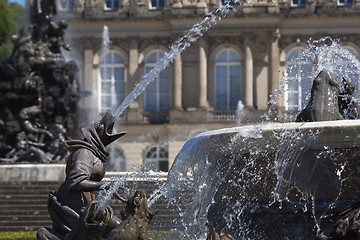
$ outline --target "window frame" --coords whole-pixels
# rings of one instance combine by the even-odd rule
[[[153,10],[163,10],[165,6],[165,0],[151,0],[150,3],[150,8],[148,9]],[[153,2],[157,2],[156,3],[154,7]]]
[[[98,97],[98,108],[101,113],[108,111],[112,111],[114,107],[118,107],[125,98],[125,76],[126,78],[125,69],[125,65],[124,60],[121,54],[114,50],[110,50],[102,54],[99,63]],[[112,101],[113,99],[111,97],[111,106],[103,106],[103,101],[102,101],[105,96],[116,97],[116,103]],[[103,67],[105,69],[110,69],[111,73],[111,77],[103,80],[102,71]],[[110,93],[103,94],[103,82],[110,82]],[[119,80],[115,79],[115,69],[122,69],[122,75]],[[119,94],[115,92],[115,96],[112,95],[112,90],[116,90],[116,83],[120,84],[119,89],[122,90]],[[106,63],[108,62],[102,63],[103,58],[106,62],[106,56],[111,53],[111,63]],[[115,55],[117,55],[121,61],[120,63],[114,62]]]
[[[74,9],[75,4],[75,0],[60,0],[59,3],[59,5],[58,5],[61,12],[72,12]],[[62,3],[63,1],[66,2],[66,7],[64,8]]]
[[[296,75],[297,91],[289,91],[288,67],[288,62],[290,62],[292,66],[293,65],[295,64],[298,68],[300,65],[299,63],[304,63],[303,61],[293,63],[291,59],[288,59],[289,55],[290,55],[295,51],[305,51],[305,48],[299,47],[296,48],[294,48],[290,51],[288,53],[285,59],[285,79],[288,79],[285,83],[285,109],[288,111],[301,111],[305,107],[307,103],[306,98],[310,93],[312,85],[312,81],[314,78],[314,67],[310,59],[302,65],[311,65],[311,75],[309,79],[310,81],[309,89],[303,89],[302,80],[302,79],[306,79],[301,77],[302,74],[300,73]],[[295,94],[293,93],[297,93],[297,100],[298,104],[296,108],[294,106],[296,105],[289,106],[289,94]],[[298,56],[302,53],[297,53]],[[304,101],[304,106],[302,106],[302,105]],[[302,69],[301,66],[300,69]]]
[[[337,5],[340,6],[352,6],[353,4],[353,0],[343,0],[345,2],[343,3],[340,2],[341,0],[337,0]]]
[[[239,77],[239,87],[240,85],[238,101],[242,100],[242,71],[243,71],[241,63],[241,57],[239,53],[235,50],[231,48],[225,48],[218,53],[215,58],[214,73],[214,109],[217,111],[225,111],[236,110],[236,108],[237,104],[234,108],[231,108],[231,84],[230,71],[231,67],[239,67],[240,72]],[[218,105],[217,83],[218,83],[217,75],[218,67],[226,67],[226,88],[227,86],[226,95],[226,108],[224,109],[220,109]],[[232,52],[236,54],[238,58],[238,61],[231,61],[229,60],[230,52]],[[222,53],[226,52],[226,61],[217,61],[217,59]]]
[[[306,1],[306,0],[292,0],[291,2],[291,6],[294,7],[305,7],[307,2]],[[296,1],[296,3],[294,2]],[[305,2],[302,2],[303,1]]]
[[[151,165],[155,166],[155,169],[151,169],[152,170],[156,172],[165,171],[163,172],[168,172],[169,168],[169,153],[167,148],[163,146],[159,145],[158,145],[148,148],[144,155],[144,158],[143,163],[146,167],[147,164],[149,168],[151,168]],[[165,169],[161,169],[161,162],[166,162],[167,168]],[[150,153],[152,156],[146,156]],[[165,157],[161,155],[165,153]],[[154,153],[155,153],[155,157],[153,157]],[[150,152],[150,151],[155,151],[151,153]]]
[[[171,70],[169,66],[168,66],[161,72],[159,74],[149,86],[145,89],[144,94],[144,111],[147,112],[154,113],[169,112],[169,111],[171,107]],[[155,67],[157,62],[162,58],[165,53],[164,51],[160,50],[154,50],[150,52],[149,52],[146,57],[144,61],[144,75],[145,75]],[[153,105],[149,105],[148,101],[148,97],[151,93],[149,92],[151,88],[148,87],[152,84],[155,84],[155,92],[154,94],[156,98],[155,109],[155,111],[148,109],[151,109]],[[168,74],[169,77],[165,80],[168,85],[168,87],[167,85],[168,91],[166,92],[162,92],[160,87],[161,75],[161,74],[165,72],[165,71],[169,71]],[[165,95],[167,103],[164,105],[168,106],[165,110],[161,108],[162,102],[161,97]],[[149,59],[152,54],[156,54],[156,58],[155,56],[156,61],[154,62],[149,62]],[[149,71],[147,70],[150,69]]]
[[[104,2],[104,11],[117,11],[119,8],[119,0],[106,0]],[[111,2],[111,6],[109,8],[107,4],[108,2],[109,1]]]

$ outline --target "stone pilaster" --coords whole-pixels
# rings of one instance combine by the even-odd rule
[[[86,93],[84,98],[82,99],[84,107],[93,111],[97,110],[97,98],[96,100],[97,92],[97,81],[96,74],[94,74],[95,69],[94,68],[94,55],[92,47],[91,40],[88,40],[84,42],[84,70],[84,82],[83,89],[85,93]]]
[[[138,63],[139,59],[138,42],[139,42],[137,38],[132,38],[128,40],[130,41],[129,54],[128,80],[126,83],[126,96],[131,93],[137,82],[141,80],[138,73]],[[127,110],[127,118],[128,122],[141,122],[143,118],[142,114],[143,110],[143,105],[141,99],[142,98],[136,98],[130,105]]]
[[[208,109],[209,105],[207,98],[207,63],[206,48],[206,44],[205,40],[201,39],[200,38],[199,45],[199,94],[199,107],[204,109]]]
[[[269,74],[270,92],[276,100],[278,96],[276,96],[277,89],[278,90],[280,90],[279,79],[280,81],[280,76],[279,72],[280,68],[280,50],[279,45],[280,33],[278,27],[274,32],[270,33],[270,42],[269,63]]]
[[[254,90],[253,63],[253,53],[252,49],[253,35],[248,33],[245,33],[244,49],[245,57],[245,95],[244,99],[245,101],[245,106],[249,108],[253,108],[254,104],[253,99],[254,99],[253,94]]]
[[[175,60],[174,63],[174,108],[178,109],[182,109],[182,60],[181,55],[178,55]]]

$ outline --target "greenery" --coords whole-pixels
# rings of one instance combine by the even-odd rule
[[[28,232],[21,231],[17,231],[19,232],[0,232],[0,240],[36,240],[36,231],[26,231]],[[163,231],[150,231],[148,235],[154,239],[163,239],[161,238],[169,234],[169,232]]]
[[[25,231],[20,231],[16,232],[0,232],[0,240],[36,240],[36,231],[29,231],[23,232]]]
[[[11,54],[12,46],[11,37],[13,34],[17,34],[20,27],[18,21],[22,19],[24,14],[24,8],[16,3],[8,3],[8,0],[0,0],[0,61],[2,61]]]

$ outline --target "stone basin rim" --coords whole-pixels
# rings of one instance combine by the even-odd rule
[[[298,122],[276,123],[271,123],[246,125],[235,127],[229,128],[225,128],[204,132],[199,134],[194,138],[202,137],[218,135],[229,134],[235,134],[239,133],[243,131],[251,131],[257,128],[264,132],[274,131],[289,130],[308,130],[315,129],[313,130],[322,129],[337,129],[342,128],[347,129],[360,128],[360,119],[353,119],[349,120],[338,120],[330,121],[308,122]]]

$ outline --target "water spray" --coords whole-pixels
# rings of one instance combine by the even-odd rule
[[[186,49],[193,43],[202,36],[213,26],[222,19],[230,15],[236,14],[238,11],[236,6],[241,6],[245,0],[233,0],[229,1],[225,1],[224,5],[209,13],[203,18],[201,22],[196,24],[181,37],[170,46],[170,51],[165,54],[155,65],[153,69],[142,77],[141,81],[137,84],[133,90],[124,100],[121,104],[114,112],[114,119],[118,118],[124,111],[146,88],[149,84],[155,80],[158,75]],[[99,194],[99,206],[100,210],[105,209],[112,197],[118,190],[121,185],[116,183],[116,182],[104,192]]]

